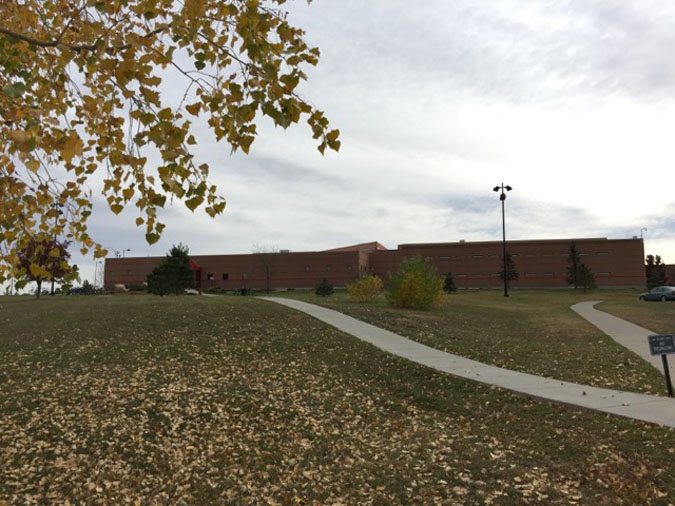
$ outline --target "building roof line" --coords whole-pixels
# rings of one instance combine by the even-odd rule
[[[554,239],[517,239],[511,240],[507,239],[506,242],[510,244],[527,243],[569,243],[573,242],[578,243],[604,241],[611,241],[615,242],[622,241],[629,241],[642,240],[638,238],[609,239],[606,237],[597,237],[595,238],[576,238]],[[417,247],[428,247],[468,245],[466,246],[502,244],[502,240],[494,240],[492,241],[468,241],[446,242],[422,243],[406,243],[398,245],[398,249]]]

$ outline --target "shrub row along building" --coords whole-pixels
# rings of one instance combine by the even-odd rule
[[[343,286],[357,279],[361,273],[368,272],[386,279],[407,256],[421,255],[436,267],[440,276],[452,271],[458,288],[497,288],[501,286],[499,273],[502,269],[502,241],[476,242],[461,241],[452,243],[403,244],[393,251],[376,242],[366,243],[324,251],[260,253],[232,255],[191,255],[197,289],[214,290],[312,288],[324,277],[337,286]],[[643,287],[645,283],[644,244],[640,238],[612,240],[601,238],[584,239],[528,240],[508,241],[507,250],[513,258],[519,279],[511,282],[511,287],[567,287],[566,274],[570,244],[575,243],[583,261],[594,273],[598,287]],[[153,268],[163,261],[165,257],[129,258],[106,258],[105,267],[105,288],[111,290],[117,285],[125,285],[130,288],[141,288]]]

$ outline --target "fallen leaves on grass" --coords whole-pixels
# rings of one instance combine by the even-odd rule
[[[0,395],[0,500],[13,504],[59,503],[64,504],[569,504],[579,503],[620,504],[624,499],[657,503],[673,488],[665,473],[655,471],[646,453],[633,463],[622,443],[627,437],[649,442],[651,427],[621,423],[622,434],[600,417],[571,412],[435,373],[387,355],[297,313],[253,300],[225,299],[170,299],[159,308],[155,298],[140,298],[130,303],[115,300],[93,310],[97,321],[72,327],[55,325],[47,338],[19,330],[0,342],[0,376],[5,380]]]

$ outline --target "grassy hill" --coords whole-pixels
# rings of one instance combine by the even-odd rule
[[[675,495],[675,480],[669,470],[675,448],[675,434],[672,430],[526,399],[503,391],[444,375],[390,356],[299,313],[254,298],[117,296],[110,297],[0,298],[0,503],[171,504],[591,504],[668,504]],[[417,319],[408,312],[386,318]]]
[[[445,297],[441,305],[431,310],[420,311],[395,309],[387,305],[383,296],[376,303],[365,304],[352,301],[344,291],[332,297],[318,297],[309,292],[289,292],[281,295],[324,305],[435,348],[497,366],[573,382],[601,387],[665,395],[665,383],[659,372],[645,361],[623,347],[571,310],[570,305],[587,300],[605,300],[598,307],[658,332],[666,333],[675,332],[675,304],[639,302],[636,290],[600,290],[584,294],[582,290],[514,290],[507,299],[498,290],[474,290],[461,292]]]

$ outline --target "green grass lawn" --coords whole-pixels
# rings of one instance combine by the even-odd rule
[[[666,322],[675,322],[675,304],[638,302],[637,290],[598,290],[584,294],[582,290],[512,290],[508,299],[498,290],[465,290],[445,297],[441,307],[426,311],[404,310],[389,307],[382,297],[378,303],[366,304],[351,301],[344,291],[330,297],[318,297],[310,292],[289,292],[284,295],[324,305],[438,349],[502,367],[589,385],[639,392],[665,394],[664,380],[658,371],[632,352],[628,351],[571,310],[570,305],[586,300],[607,300],[599,306],[641,325],[655,322],[656,330],[675,327]]]
[[[254,298],[117,296],[60,297],[41,300],[0,298],[0,504],[341,504],[670,504],[675,498],[675,479],[670,470],[675,449],[675,432],[661,427],[540,402],[439,373],[386,354],[298,312]],[[458,296],[453,304],[470,306],[469,297]],[[489,322],[487,309],[498,304],[495,299],[481,312]],[[400,316],[410,323],[412,315],[401,311]],[[512,306],[526,303],[514,296]]]
[[[624,293],[619,294],[596,306],[596,308],[628,320],[636,324],[653,331],[662,334],[675,334],[675,302],[671,301],[667,302],[642,302],[638,300],[638,292]]]

